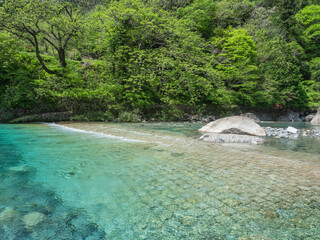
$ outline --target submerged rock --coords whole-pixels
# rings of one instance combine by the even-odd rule
[[[0,214],[0,222],[9,220],[13,218],[15,213],[14,209],[10,207],[6,207]]]
[[[210,134],[206,134],[200,137],[200,140],[202,140],[206,142],[225,143],[239,143],[256,144],[260,144],[264,142],[263,138],[258,137],[254,136],[243,135],[235,134],[222,134],[208,133]]]
[[[265,136],[266,134],[262,127],[260,126],[251,119],[243,116],[231,116],[233,117],[228,117],[224,118],[211,122],[200,129],[198,131],[202,132],[213,133],[220,133],[241,134],[257,136]]]
[[[45,215],[41,213],[37,212],[32,212],[30,213],[29,213],[22,218],[24,219],[22,219],[28,229],[29,228],[35,226],[39,223],[44,220]]]
[[[26,165],[20,165],[16,166],[9,168],[11,171],[20,172],[26,172],[30,171],[30,167],[29,167]]]
[[[312,124],[319,125],[320,125],[320,105],[317,112],[317,113],[311,121],[310,123]]]
[[[299,134],[291,134],[293,135],[289,135],[290,140],[291,139],[295,139],[299,138]]]

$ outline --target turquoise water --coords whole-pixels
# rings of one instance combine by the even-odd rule
[[[320,173],[319,140],[297,143],[295,148],[280,146],[277,142],[259,146],[209,144],[198,141],[199,134],[195,131],[200,125],[175,123],[133,124],[74,123],[63,126],[50,124],[0,125],[0,239],[320,239]],[[42,217],[32,221],[27,217],[35,213]]]

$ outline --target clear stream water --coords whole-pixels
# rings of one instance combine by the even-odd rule
[[[66,123],[62,125],[52,124],[42,124],[0,125],[0,240],[65,239],[205,239],[316,239],[320,239],[320,141],[313,139],[267,139],[265,144],[257,146],[237,144],[219,144],[205,143],[198,140],[199,134],[195,131],[202,125],[196,124],[170,123],[124,124],[97,123]],[[294,126],[311,128],[310,124]],[[276,122],[267,124],[277,126]]]

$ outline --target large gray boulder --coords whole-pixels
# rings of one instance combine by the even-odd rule
[[[231,116],[233,117],[228,117],[216,120],[216,121],[211,122],[200,129],[198,130],[199,132],[212,133],[223,133],[248,135],[257,136],[266,136],[266,134],[263,128],[256,123],[252,119],[242,116]]]
[[[310,123],[312,124],[319,125],[320,125],[320,105],[317,112],[317,113],[311,121]]]

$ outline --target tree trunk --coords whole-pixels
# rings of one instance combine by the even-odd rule
[[[65,58],[65,49],[63,48],[59,48],[58,52],[59,58],[59,60],[61,67],[66,68],[67,64]]]
[[[40,52],[37,38],[34,34],[33,39],[34,37],[34,42],[35,43],[31,42],[34,46],[36,51],[36,55],[42,67],[47,73],[52,74],[58,74],[58,72],[56,71],[51,70],[45,65],[43,60],[40,54]]]

